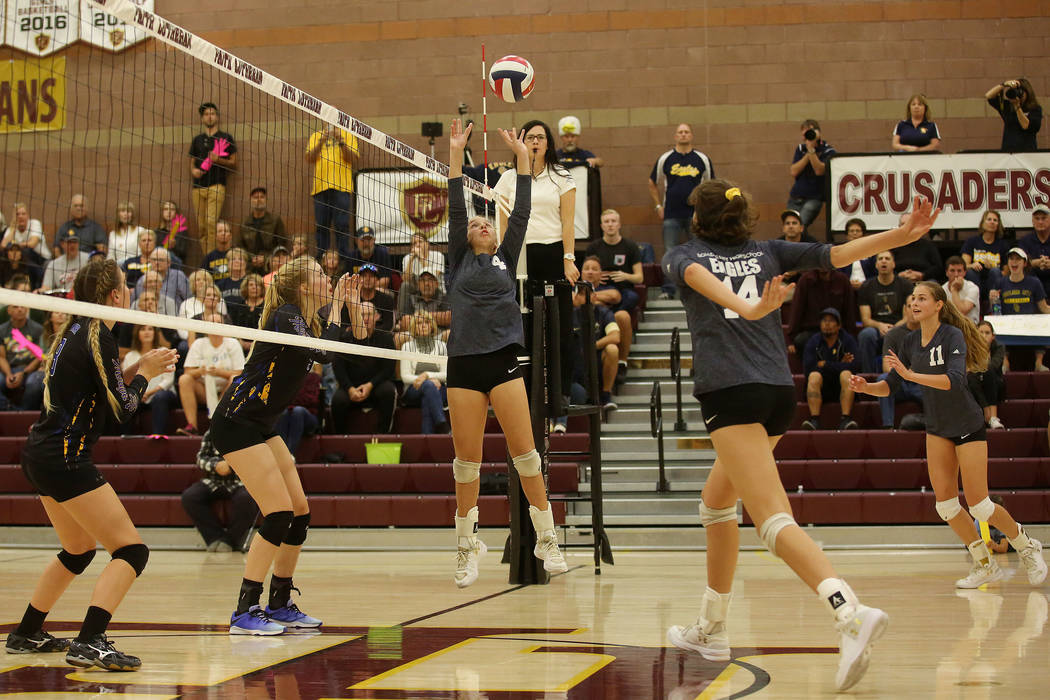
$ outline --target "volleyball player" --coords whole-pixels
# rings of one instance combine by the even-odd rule
[[[63,548],[44,569],[19,626],[7,637],[7,653],[67,651],[66,662],[79,667],[97,666],[112,671],[131,671],[140,668],[140,658],[118,651],[104,634],[114,612],[147,563],[149,553],[113,489],[93,464],[92,453],[111,413],[121,422],[127,422],[137,411],[150,378],[175,370],[176,351],[158,348],[145,353],[138,362],[122,372],[112,321],[83,316],[69,317],[55,334],[44,360],[44,403],[39,420],[32,427],[22,453],[22,470],[37,493]],[[112,557],[98,578],[79,635],[72,641],[57,639],[41,629],[46,615],[75,577],[86,569],[95,555],[96,543],[101,543]],[[118,263],[100,257],[81,269],[74,282],[76,299],[117,308],[128,308],[130,294]]]
[[[478,559],[487,549],[477,537],[480,473],[485,423],[490,402],[502,429],[529,506],[530,516],[538,537],[534,555],[543,560],[547,572],[567,572],[567,566],[559,546],[541,469],[541,459],[535,448],[526,389],[516,356],[524,344],[522,319],[515,297],[515,272],[527,228],[531,203],[531,182],[528,149],[514,129],[498,132],[516,156],[517,169],[515,202],[502,243],[498,247],[492,222],[480,216],[467,221],[462,179],[463,150],[473,126],[462,127],[459,119],[452,121],[450,133],[448,290],[452,313],[448,352],[447,392],[455,454],[453,465],[457,507],[455,526],[458,544],[454,581],[460,588],[471,585],[478,578]]]
[[[1040,542],[1029,536],[1004,507],[989,500],[987,479],[988,449],[983,412],[968,388],[966,373],[985,371],[989,357],[989,348],[974,323],[961,314],[949,300],[943,287],[925,280],[914,288],[910,304],[913,316],[921,325],[904,339],[899,356],[889,351],[887,363],[891,370],[886,380],[873,383],[854,375],[849,382],[854,390],[877,396],[887,396],[898,389],[904,380],[921,385],[925,421],[928,471],[936,497],[936,510],[968,548],[974,561],[970,573],[955,583],[957,588],[971,589],[1002,579],[1003,572],[990,554],[971,517],[989,523],[1004,533],[1021,558],[1031,585],[1040,585],[1045,579],[1048,571]],[[970,513],[965,514],[958,498],[959,472]]]
[[[291,453],[274,429],[278,419],[292,401],[314,363],[330,362],[326,352],[288,345],[255,342],[241,374],[233,380],[214,411],[210,431],[214,445],[241,480],[259,507],[264,519],[249,548],[236,608],[231,617],[230,634],[273,635],[282,633],[285,628],[319,628],[322,621],[304,614],[291,599],[294,572],[310,521],[309,507]],[[338,340],[342,304],[333,304],[327,327],[322,334],[317,311],[330,300],[330,283],[317,261],[301,256],[280,267],[267,290],[259,327],[264,330]],[[259,604],[263,582],[272,562],[273,566],[268,604],[264,610]],[[346,275],[337,282],[335,299],[344,299],[347,280]]]
[[[707,531],[707,584],[696,625],[670,627],[667,639],[677,647],[698,652],[711,661],[731,658],[726,622],[739,544],[736,503],[741,498],[769,552],[783,559],[826,605],[841,635],[836,687],[841,691],[854,685],[867,670],[871,644],[883,634],[889,619],[884,611],[862,605],[850,587],[839,577],[818,545],[796,524],[777,471],[772,449],[790,424],[796,402],[779,312],[788,288],[781,285],[783,272],[810,268],[833,269],[915,240],[930,228],[936,216],[928,203],[918,204],[901,228],[838,245],[751,240],[756,214],[749,198],[725,180],[708,180],[692,192],[694,239],[671,250],[663,260],[665,272],[678,288],[687,313],[696,374],[694,390],[718,456],[701,495],[700,518]]]

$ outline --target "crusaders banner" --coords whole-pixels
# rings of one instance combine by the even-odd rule
[[[27,53],[38,56],[45,56],[58,52],[79,39],[79,0],[6,0],[6,44]]]
[[[371,226],[375,230],[377,243],[385,245],[409,245],[413,233],[421,233],[432,242],[448,242],[448,189],[446,180],[422,169],[370,170],[355,171],[354,193],[356,200],[356,227]],[[466,198],[468,218],[474,215],[474,197],[468,192]]]
[[[844,231],[847,219],[861,218],[870,230],[886,230],[896,226],[901,213],[909,210],[912,199],[917,195],[926,197],[942,210],[934,228],[977,229],[982,211],[989,209],[999,211],[1005,228],[1027,228],[1031,226],[1031,210],[1037,205],[1050,205],[1050,152],[1014,153],[977,153],[914,155],[889,154],[836,156],[828,160],[829,201],[829,224],[832,231]]]
[[[117,52],[143,41],[149,36],[145,31],[133,25],[128,25],[122,20],[97,7],[98,3],[92,3],[87,0],[80,0],[80,19],[81,23],[80,38],[87,43],[110,51]],[[152,12],[154,8],[154,0],[130,0],[134,6]]]
[[[12,60],[0,63],[0,134],[49,130],[60,130],[64,127],[66,82],[66,57],[55,57],[46,59]]]

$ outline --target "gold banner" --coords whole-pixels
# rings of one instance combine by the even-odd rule
[[[58,130],[64,129],[66,88],[66,58],[60,57],[51,59],[36,59],[0,62],[0,133]]]

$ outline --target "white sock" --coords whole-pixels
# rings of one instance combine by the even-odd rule
[[[1022,526],[1018,523],[1019,532],[1017,537],[1012,539],[1007,538],[1012,547],[1019,552],[1030,545],[1030,540],[1027,534],[1024,530]]]
[[[837,578],[828,578],[820,582],[817,587],[817,594],[838,622],[847,619],[853,615],[859,602],[856,596],[844,580]]]

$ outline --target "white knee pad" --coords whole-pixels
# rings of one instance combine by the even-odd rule
[[[934,505],[939,516],[946,522],[951,520],[961,512],[962,508],[958,497],[943,501],[937,501]]]
[[[760,525],[759,534],[769,552],[775,556],[777,555],[775,543],[780,531],[789,526],[798,526],[792,515],[782,512],[771,516]]]
[[[711,508],[701,499],[699,506],[699,512],[702,526],[706,528],[712,525],[725,522],[737,522],[737,509],[736,504],[730,507],[718,509]]]
[[[541,459],[537,451],[534,449],[524,454],[517,456],[512,459],[515,468],[520,476],[531,477],[537,476],[541,474]]]
[[[457,483],[468,484],[480,478],[481,463],[477,462],[471,462],[455,458],[453,462],[454,479]]]
[[[995,509],[995,504],[986,496],[983,500],[972,506],[969,509],[970,514],[977,520],[986,522],[994,513]]]

